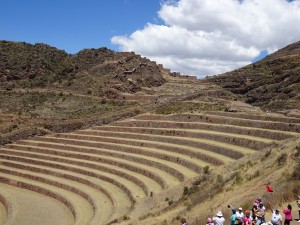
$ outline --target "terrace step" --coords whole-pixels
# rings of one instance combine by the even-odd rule
[[[71,150],[66,150],[57,148],[65,145],[55,146],[48,144],[48,147],[41,147],[32,145],[28,145],[16,144],[9,144],[8,147],[13,149],[17,149],[29,152],[42,152],[46,154],[62,156],[63,157],[79,159],[84,159],[89,161],[100,162],[106,164],[110,164],[141,173],[142,174],[147,175],[156,181],[164,188],[177,184],[184,179],[183,175],[175,169],[154,161],[148,162],[151,160],[145,160],[136,157],[136,161],[132,160],[133,157],[124,154],[116,159],[115,154],[109,153],[105,155],[101,155],[93,153],[78,153],[72,149],[77,147],[75,146],[70,146]],[[92,148],[84,148],[88,151]],[[160,169],[163,168],[164,170]],[[174,174],[171,173],[174,172]]]
[[[42,173],[42,175],[40,174],[41,170],[38,172],[29,171],[30,168],[26,169],[26,173],[24,173],[24,167],[17,168],[12,166],[6,166],[3,160],[0,168],[0,172],[28,179],[42,183],[50,185],[70,191],[85,199],[89,203],[92,208],[92,217],[88,224],[97,224],[97,221],[103,223],[108,220],[107,216],[110,216],[110,212],[113,212],[112,208],[111,208],[109,199],[100,191],[94,188],[76,181],[70,179],[70,177],[66,178],[66,176],[62,176],[58,173],[53,172],[54,169]]]
[[[197,149],[193,149],[186,146],[177,145],[173,144],[156,141],[135,139],[129,138],[123,138],[122,136],[116,135],[118,137],[111,136],[107,136],[107,134],[102,135],[101,133],[94,132],[92,133],[96,135],[91,135],[88,130],[83,130],[85,131],[80,131],[75,134],[58,134],[54,136],[67,139],[77,140],[76,143],[80,142],[90,146],[95,145],[107,146],[105,148],[111,148],[115,145],[110,145],[113,143],[122,144],[123,148],[119,149],[122,151],[131,152],[137,154],[150,155],[157,154],[157,155],[176,163],[176,168],[180,169],[179,164],[193,169],[193,164],[187,165],[190,161],[202,167],[208,165],[218,165],[223,164],[223,161],[217,159],[208,154],[202,153]],[[197,173],[202,172],[202,168],[196,168]],[[133,146],[137,146],[139,148],[132,148]]]
[[[31,158],[32,157],[16,156],[15,152],[9,151],[5,151],[0,156],[2,158],[12,160],[23,163],[28,163],[33,165],[50,167],[51,168],[58,168],[65,171],[69,171],[84,175],[93,178],[100,179],[102,183],[106,190],[114,189],[117,187],[127,194],[129,199],[133,202],[136,200],[134,199],[140,196],[144,197],[145,195],[143,191],[139,186],[134,184],[130,181],[125,178],[111,174],[107,173],[102,173],[95,169],[91,169],[84,167],[65,163],[57,162],[41,159],[36,160]],[[109,191],[101,190],[110,198],[111,195]],[[115,206],[115,199],[111,199],[111,200]],[[136,195],[134,198],[133,194],[133,190]],[[115,186],[116,187],[112,187],[112,185]]]
[[[228,132],[236,134],[247,135],[251,136],[271,139],[276,140],[282,140],[295,137],[300,134],[299,133],[274,130],[270,130],[258,128],[247,127],[243,127],[230,125],[218,124],[214,124],[199,122],[180,122],[168,120],[145,120],[131,119],[127,119],[127,120],[115,122],[110,125],[117,126],[145,127],[160,128],[164,128],[168,129],[172,128],[177,129],[203,130],[222,132],[228,133]]]
[[[276,130],[300,133],[300,124],[296,123],[290,123],[271,121],[254,120],[235,117],[230,117],[223,115],[212,115],[204,113],[196,115],[165,115],[145,114],[139,115],[133,118],[140,120],[166,120],[186,122],[205,122],[215,124],[222,124],[238,126],[245,127],[259,128],[272,130]]]
[[[129,157],[138,157],[144,160],[149,160],[160,163],[169,167],[170,168],[163,168],[166,166],[159,168],[167,172],[169,171],[173,174],[179,177],[182,181],[185,177],[189,178],[197,175],[197,173],[202,173],[202,167],[198,165],[202,162],[196,158],[192,158],[181,154],[172,153],[163,151],[163,149],[158,149],[157,146],[143,146],[139,145],[136,147],[132,141],[126,141],[119,139],[97,137],[93,137],[76,134],[58,134],[53,137],[39,137],[35,139],[33,144],[43,147],[50,146],[54,143],[65,144],[58,148],[67,150],[71,146],[72,148],[75,144],[74,150],[82,152],[82,148],[84,149],[88,148],[90,153],[102,154],[108,152],[109,155],[117,154],[122,153],[122,158],[124,154]],[[82,147],[79,150],[79,146]],[[170,170],[171,167],[174,170]]]
[[[72,214],[66,206],[57,200],[39,193],[16,187],[2,183],[0,183],[0,192],[7,201],[9,206],[8,215],[5,221],[1,225],[7,224],[12,225],[41,225],[41,220],[43,225],[74,225],[74,219]],[[1,222],[6,218],[0,217]]]
[[[9,168],[13,168],[36,173],[41,174],[46,174],[63,179],[77,182],[88,186],[96,190],[97,195],[97,191],[102,193],[98,196],[94,196],[93,200],[94,200],[96,206],[98,205],[102,207],[95,210],[100,212],[97,215],[105,218],[100,218],[94,217],[94,221],[100,221],[104,222],[110,219],[118,218],[125,215],[131,211],[132,207],[132,201],[123,190],[109,183],[102,180],[73,172],[68,171],[60,169],[56,169],[56,167],[50,167],[37,165],[33,166],[31,163],[27,163],[15,161],[10,158],[9,160],[0,159],[1,164]]]
[[[108,126],[101,126],[99,127],[94,127],[90,129],[95,130],[115,132],[127,132],[136,133],[161,135],[170,136],[175,136],[195,138],[199,138],[213,140],[219,142],[232,144],[257,150],[262,149],[268,147],[272,143],[277,142],[273,140],[265,138],[253,137],[246,135],[242,135],[226,133],[210,131],[198,130],[193,130],[193,131],[186,129],[170,129],[154,128],[150,128],[142,127],[144,128],[134,127]]]
[[[85,225],[89,223],[92,219],[93,215],[93,210],[91,206],[85,199],[78,195],[74,193],[61,188],[55,187],[51,185],[46,184],[30,179],[6,173],[10,171],[3,172],[3,170],[0,174],[0,183],[2,183],[23,189],[30,190],[43,195],[47,197],[50,197],[59,201],[65,205],[71,212],[74,219],[74,225]],[[21,222],[16,222],[14,218],[13,224],[24,224]]]
[[[300,125],[300,118],[283,116],[271,115],[260,115],[254,114],[236,113],[231,112],[213,111],[207,111],[206,113],[210,115],[217,115],[221,116],[238,118],[245,119],[256,120],[271,121],[289,123],[299,123]]]
[[[185,137],[157,135],[153,134],[147,134],[124,132],[114,132],[102,130],[96,130],[89,129],[76,132],[83,135],[92,136],[98,136],[110,138],[121,138],[133,140],[147,141],[159,143],[160,145],[164,145],[165,150],[169,147],[169,149],[173,147],[173,151],[186,154],[186,152],[183,152],[182,149],[187,149],[187,151],[195,151],[201,153],[199,154],[208,155],[215,160],[225,162],[229,162],[234,159],[238,159],[244,156],[244,154],[251,154],[255,152],[255,150],[230,144],[218,142],[211,140],[206,139]],[[210,158],[201,158],[211,164]]]
[[[89,168],[98,171],[96,172],[102,174],[102,178],[109,182],[111,182],[121,187],[123,187],[116,182],[118,179],[122,181],[119,177],[122,177],[127,180],[133,182],[141,188],[147,194],[149,193],[149,189],[154,192],[158,192],[162,190],[162,187],[164,187],[164,182],[162,185],[153,179],[152,174],[144,174],[129,170],[125,168],[121,168],[114,165],[92,162],[87,160],[77,159],[68,158],[59,156],[52,156],[52,155],[35,152],[34,153],[32,147],[31,149],[32,152],[25,151],[12,148],[12,146],[8,145],[1,151],[14,156],[18,156],[21,160],[22,157],[28,157],[27,162],[34,163],[34,164],[45,165],[45,164],[50,165],[50,164],[56,167],[68,166],[73,165],[77,167],[82,167],[85,171]],[[101,172],[111,173],[111,179],[104,179],[105,175]],[[137,193],[141,193],[136,187],[135,189]],[[144,183],[148,184],[145,189]],[[42,152],[44,149],[37,149]],[[115,181],[116,175],[117,177]],[[124,191],[126,192],[126,188]]]
[[[10,162],[2,162],[3,165],[10,166],[21,167],[25,170],[30,170],[28,165],[34,165],[38,167],[43,166],[43,169],[35,168],[36,172],[42,170],[41,172],[46,171],[46,168],[57,168],[65,172],[71,172],[79,177],[72,175],[59,175],[65,177],[69,179],[91,184],[92,187],[94,187],[105,194],[111,202],[113,206],[116,206],[116,202],[115,199],[119,199],[121,196],[113,198],[114,193],[110,192],[118,187],[118,192],[122,192],[119,189],[128,194],[127,198],[134,202],[135,200],[131,193],[129,189],[125,188],[128,187],[121,182],[114,181],[113,179],[104,177],[102,174],[97,173],[97,170],[87,170],[81,167],[60,163],[55,163],[49,162],[45,160],[32,160],[31,158],[12,156],[8,154],[2,154],[0,157],[4,159],[10,160],[15,162],[14,163]],[[85,178],[88,179],[96,179],[97,183],[100,179],[101,184],[96,185],[87,180],[83,182]],[[143,192],[137,189],[139,188],[133,189],[138,193]],[[23,166],[19,164],[27,164],[27,168],[23,168]],[[54,171],[47,171],[50,175]],[[122,181],[124,181],[121,177],[117,177]],[[129,180],[126,184],[130,185]],[[55,175],[59,176],[56,173]],[[83,176],[83,178],[79,178]]]

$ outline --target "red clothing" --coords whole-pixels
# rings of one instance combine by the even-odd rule
[[[250,225],[251,223],[251,222],[250,218],[244,217],[243,220],[243,224],[246,225]]]
[[[292,221],[292,217],[291,210],[287,209],[284,209],[283,212],[285,215],[285,220]]]

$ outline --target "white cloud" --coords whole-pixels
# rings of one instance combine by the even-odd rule
[[[296,0],[291,2],[284,0],[181,0],[177,1],[164,1],[158,14],[163,21],[164,25],[151,24],[151,23],[145,25],[144,29],[136,31],[129,36],[116,36],[111,39],[112,43],[119,45],[122,51],[134,51],[140,54],[163,64],[166,68],[186,74],[197,75],[199,78],[232,70],[247,64],[263,50],[274,51],[300,39],[300,0]]]

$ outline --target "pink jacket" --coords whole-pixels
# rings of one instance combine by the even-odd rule
[[[292,217],[291,210],[287,209],[284,209],[283,212],[285,215],[285,220],[290,221],[292,220]]]

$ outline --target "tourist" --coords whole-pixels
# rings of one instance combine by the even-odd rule
[[[287,206],[287,209],[284,209],[283,212],[285,215],[284,225],[290,225],[290,221],[292,221],[292,207],[289,203]]]
[[[236,217],[236,209],[234,208],[232,208],[232,214],[230,220],[230,225],[235,225],[236,223],[237,218]]]
[[[259,204],[258,208],[260,212],[261,216],[261,223],[264,223],[265,221],[265,207],[262,201],[259,203]]]
[[[300,222],[300,196],[298,196],[298,200],[296,201],[297,203],[299,214],[298,222]]]
[[[240,207],[236,213],[237,223],[238,225],[242,225],[243,223],[244,214],[241,207]]]
[[[271,208],[272,214],[271,223],[274,225],[282,225],[282,217],[279,212],[279,211],[278,207],[275,211]]]
[[[243,219],[243,224],[246,225],[251,225],[250,212],[251,211],[247,210],[245,212],[245,217]]]
[[[258,213],[259,211],[257,207],[257,205],[255,202],[251,210],[251,214],[250,217],[251,221],[252,221],[256,222]]]
[[[214,220],[215,225],[224,225],[225,220],[221,211],[220,211],[215,215],[217,216],[213,217],[213,222]]]
[[[208,217],[206,225],[214,225],[213,221],[210,217],[209,219]]]

